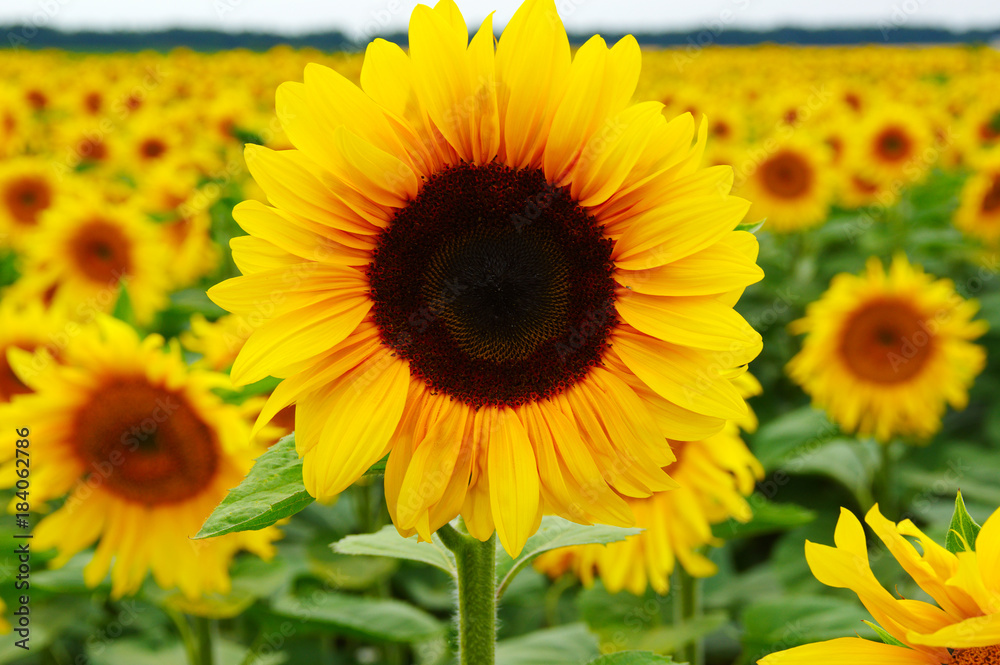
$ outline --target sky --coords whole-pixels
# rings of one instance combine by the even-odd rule
[[[586,32],[624,32],[628,31],[762,29],[786,26],[822,27],[885,26],[945,27],[956,30],[1000,27],[1000,3],[996,0],[840,0],[832,1],[754,0],[554,0],[569,31]],[[0,0],[0,23],[23,23],[66,30],[163,29],[173,27],[205,28],[235,32],[250,30],[292,35],[338,28],[358,40],[372,35],[405,30],[414,0]],[[494,26],[503,27],[520,3],[515,0],[457,0],[469,24],[476,24],[495,9]]]

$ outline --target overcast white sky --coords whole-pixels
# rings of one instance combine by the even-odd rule
[[[584,32],[646,31],[715,28],[769,28],[783,26],[825,27],[896,24],[967,29],[1000,26],[1000,1],[992,0],[720,0],[555,0],[568,29]],[[0,23],[25,22],[63,29],[156,29],[172,27],[195,27],[234,31],[254,30],[294,34],[339,28],[358,38],[377,33],[404,30],[415,0],[0,0]],[[489,11],[496,10],[495,26],[503,26],[520,3],[516,0],[457,0],[468,22],[479,23]]]

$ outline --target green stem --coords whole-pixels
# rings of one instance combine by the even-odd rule
[[[701,618],[703,611],[701,581],[687,573],[682,567],[678,566],[674,591],[675,597],[675,625],[681,625],[697,621]],[[683,645],[678,656],[679,660],[688,662],[692,665],[704,665],[705,659],[703,639],[699,636]]]
[[[204,617],[196,617],[194,621],[195,625],[197,641],[198,661],[198,665],[213,665],[214,661],[213,627],[212,620]]]
[[[166,606],[164,610],[175,625],[182,640],[189,665],[199,665],[199,656],[197,643],[189,622],[186,616]]]
[[[893,439],[885,443],[878,443],[879,455],[879,467],[873,482],[873,490],[874,500],[879,504],[881,513],[890,519],[897,519],[898,504],[895,489],[895,467],[898,462],[898,457],[895,453],[897,449],[897,441]]]
[[[458,584],[459,664],[464,665],[493,665],[496,637],[496,610],[495,534],[484,542],[456,530],[448,524],[437,531],[444,544],[455,554],[458,574]]]

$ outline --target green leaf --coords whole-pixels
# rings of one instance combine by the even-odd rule
[[[774,651],[845,636],[859,635],[866,638],[875,637],[868,630],[859,630],[861,619],[866,614],[864,608],[858,602],[827,595],[807,596],[800,595],[775,598],[753,604],[744,611],[742,618],[744,629],[743,639],[747,661],[753,662]]]
[[[302,462],[295,449],[295,440],[293,434],[283,438],[258,458],[245,479],[233,489],[209,517],[194,539],[208,538],[235,532],[262,529],[298,512],[314,501],[304,487],[302,477]]]
[[[362,639],[384,642],[414,642],[440,635],[444,630],[444,625],[428,613],[400,601],[368,598],[324,591],[313,594],[307,603],[299,598],[288,595],[278,598],[272,605],[272,610],[277,614],[318,625],[324,629]]]
[[[364,473],[363,477],[369,478],[380,477],[384,476],[388,459],[388,455],[374,464]]]
[[[498,580],[497,597],[500,598],[516,574],[538,556],[545,552],[563,547],[591,544],[605,544],[623,540],[630,536],[641,533],[642,529],[617,527],[602,525],[587,526],[579,525],[558,517],[546,516],[542,520],[539,530],[527,540],[521,554],[516,560],[511,558],[498,543],[497,554],[497,576]]]
[[[496,665],[576,665],[587,662],[599,653],[596,637],[588,631],[584,624],[578,623],[538,631],[514,638],[500,641],[497,645],[495,656]]]
[[[908,649],[912,648],[898,640],[886,631],[876,624],[867,620],[861,620],[867,625],[875,631],[884,644],[903,647]]]
[[[205,289],[192,288],[182,290],[172,293],[170,297],[171,307],[181,310],[189,314],[198,313],[205,315],[210,320],[214,320],[226,314],[225,310],[211,301],[208,297]]]
[[[112,311],[113,317],[134,326],[135,322],[134,312],[129,294],[127,289],[125,280],[123,278],[119,283],[118,297]]]
[[[981,528],[969,514],[966,507],[960,490],[956,495],[955,508],[945,542],[946,549],[950,552],[955,553],[966,551],[975,551],[976,538]]]
[[[378,556],[409,560],[432,565],[455,577],[457,573],[454,555],[447,549],[435,533],[432,537],[432,542],[418,542],[417,537],[403,538],[392,525],[384,527],[376,533],[348,536],[331,545],[335,552],[343,554]]]
[[[659,655],[646,651],[625,651],[612,654],[607,654],[592,661],[587,665],[676,665],[676,661],[669,657]]]
[[[766,222],[766,218],[765,218],[757,222],[751,223],[742,223],[736,226],[734,230],[739,231],[745,231],[754,234],[763,227]]]
[[[754,513],[750,522],[742,523],[732,519],[714,526],[712,531],[717,538],[732,539],[789,530],[812,522],[816,516],[814,512],[796,504],[788,503],[774,503],[766,499],[761,495],[756,495],[752,498],[751,505]]]
[[[728,622],[728,614],[723,611],[717,611],[678,624],[657,626],[645,632],[638,635],[634,641],[629,641],[628,645],[641,650],[652,650],[658,652],[675,652],[680,648],[715,631]]]

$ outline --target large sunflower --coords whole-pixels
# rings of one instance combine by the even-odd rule
[[[891,665],[993,665],[1000,661],[1000,510],[996,511],[985,523],[968,550],[953,553],[933,541],[908,520],[895,524],[882,516],[876,504],[864,519],[895,559],[936,604],[914,599],[900,599],[885,589],[875,577],[870,567],[864,527],[852,513],[843,508],[835,533],[835,548],[806,541],[806,558],[816,578],[827,586],[853,590],[882,628],[900,644],[879,643],[856,637],[846,637],[801,646],[769,655],[757,662],[761,665],[837,665],[844,663]],[[916,538],[921,546],[919,551],[908,538]]]
[[[886,440],[896,434],[927,438],[937,431],[947,402],[957,409],[966,406],[968,388],[985,364],[985,350],[971,341],[986,332],[986,322],[971,320],[978,308],[977,302],[960,298],[950,280],[936,280],[900,255],[895,258],[887,274],[878,258],[869,258],[866,275],[838,274],[820,300],[809,305],[805,317],[790,324],[793,334],[807,333],[802,350],[788,363],[788,372],[842,428]]]
[[[728,194],[734,176],[728,166],[699,170],[707,125],[697,135],[690,115],[666,122],[659,103],[628,104],[640,72],[640,50],[631,36],[609,49],[599,36],[588,41],[573,57],[552,0],[529,0],[517,10],[495,48],[490,17],[469,43],[467,26],[452,0],[442,0],[434,9],[420,5],[412,13],[408,53],[381,39],[368,46],[359,89],[333,70],[308,64],[304,83],[284,83],[277,92],[277,114],[296,149],[280,152],[248,145],[247,164],[274,207],[246,201],[233,214],[250,236],[233,240],[234,257],[245,275],[212,288],[210,296],[228,310],[265,322],[251,335],[233,367],[233,380],[244,384],[272,375],[286,379],[271,396],[258,424],[296,401],[296,440],[308,492],[321,499],[340,493],[387,453],[386,500],[397,529],[426,537],[461,512],[472,535],[484,541],[496,530],[507,551],[517,554],[546,509],[579,522],[632,523],[624,496],[645,497],[675,485],[661,469],[675,459],[665,437],[690,440],[710,436],[747,409],[732,380],[761,349],[760,336],[731,308],[745,286],[760,279],[754,236],[734,230],[749,204]]]
[[[82,329],[62,352],[62,363],[39,363],[26,351],[15,349],[7,353],[18,377],[34,391],[0,407],[0,424],[30,428],[32,441],[32,493],[35,501],[46,501],[70,493],[63,505],[35,526],[33,548],[58,548],[53,566],[59,566],[98,540],[96,552],[84,571],[86,584],[94,586],[111,570],[112,593],[115,597],[135,592],[150,570],[161,588],[177,588],[187,597],[229,592],[228,564],[236,552],[245,548],[267,558],[274,552],[271,543],[279,534],[275,528],[229,535],[205,541],[190,540],[225,495],[245,477],[256,451],[248,447],[249,427],[236,406],[224,404],[211,390],[231,385],[226,375],[187,368],[176,345],[164,351],[162,338],[155,334],[142,340],[132,328],[102,314],[94,327]],[[12,469],[6,468],[3,479],[17,478]]]
[[[644,499],[632,498],[626,499],[636,516],[636,526],[643,528],[643,533],[606,545],[586,545],[559,549],[544,554],[535,560],[535,567],[555,577],[570,569],[588,586],[597,573],[606,589],[613,593],[624,589],[641,595],[649,584],[660,594],[668,593],[671,575],[678,561],[691,576],[707,577],[717,573],[717,566],[699,551],[707,545],[717,545],[721,542],[713,536],[711,526],[732,518],[743,523],[752,519],[752,509],[745,499],[754,489],[756,481],[763,478],[763,467],[740,438],[740,426],[752,431],[757,424],[751,413],[739,423],[731,422],[719,433],[699,441],[671,442],[678,459],[665,469],[680,487]],[[760,384],[749,374],[743,374],[740,383],[741,392],[746,396],[760,393]]]

